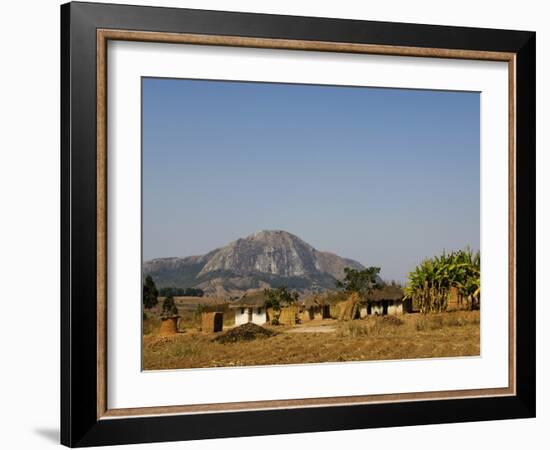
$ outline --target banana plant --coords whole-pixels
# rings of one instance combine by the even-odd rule
[[[440,255],[423,261],[410,273],[408,283],[405,289],[405,297],[413,300],[418,306],[421,313],[440,312],[446,310],[451,288],[456,288],[462,297],[467,299],[470,309],[478,308],[480,300],[480,252],[473,253],[469,248],[448,253],[444,252]]]

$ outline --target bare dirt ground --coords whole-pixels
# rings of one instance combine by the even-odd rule
[[[298,326],[287,330],[284,332],[291,333],[334,333],[338,330],[336,326],[327,325],[323,325],[313,326]]]
[[[368,319],[343,322],[332,320],[314,321],[293,327],[279,326],[265,326],[276,333],[272,336],[244,342],[222,343],[213,340],[221,333],[203,333],[191,326],[182,332],[171,336],[161,336],[156,333],[153,325],[146,327],[151,332],[143,337],[144,368],[148,370],[209,367],[223,367],[312,363],[466,356],[479,356],[480,349],[479,311],[463,311],[428,315],[410,314],[399,316],[369,317]]]

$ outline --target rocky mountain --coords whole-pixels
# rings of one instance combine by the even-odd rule
[[[332,253],[319,251],[296,236],[284,231],[262,231],[244,238],[238,239],[221,248],[200,256],[157,258],[144,263],[143,270],[146,275],[151,275],[159,287],[169,286],[180,287],[197,287],[203,289],[207,295],[242,295],[245,291],[284,285],[300,291],[312,291],[333,288],[336,279],[343,277],[344,267],[363,268],[361,264],[354,260],[343,258]]]

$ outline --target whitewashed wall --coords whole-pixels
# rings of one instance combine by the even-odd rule
[[[256,306],[253,310],[252,318],[252,322],[259,325],[263,325],[267,322],[266,309],[262,307],[259,313],[259,310]],[[237,308],[235,314],[235,324],[240,325],[245,324],[249,322],[249,308],[244,308],[244,313],[241,314],[242,308]]]
[[[388,314],[391,315],[402,314],[403,312],[403,306],[402,302],[398,302],[398,303],[391,305],[388,306]]]
[[[235,313],[235,323],[236,325],[240,325],[244,324],[248,322],[248,309],[244,307],[244,313],[241,313],[242,309],[238,308]]]
[[[266,309],[264,308],[254,308],[253,311],[252,322],[256,324],[261,325],[265,324],[267,322]]]

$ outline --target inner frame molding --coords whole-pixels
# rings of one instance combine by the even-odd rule
[[[97,419],[114,419],[124,417],[208,413],[329,406],[336,406],[430,400],[509,396],[516,395],[516,53],[503,52],[396,46],[316,41],[242,37],[232,36],[137,31],[100,28],[96,30],[96,121],[97,155],[96,162],[97,184],[96,188],[97,200],[96,210],[97,242],[97,321]],[[107,44],[110,40],[165,43],[311,51],[369,54],[393,56],[424,57],[473,60],[499,61],[508,63],[508,224],[508,272],[509,276],[508,291],[509,312],[508,325],[508,387],[500,388],[419,392],[406,393],[258,401],[171,406],[109,409],[107,402],[107,269],[107,133]]]

